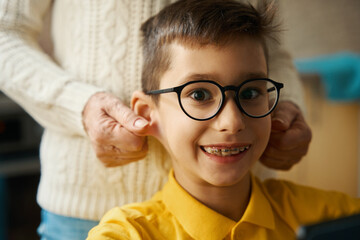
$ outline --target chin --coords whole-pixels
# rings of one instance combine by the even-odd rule
[[[238,184],[248,176],[248,172],[242,172],[244,173],[240,173],[226,174],[222,173],[216,174],[211,174],[206,181],[210,184],[217,187],[229,187],[234,186]]]

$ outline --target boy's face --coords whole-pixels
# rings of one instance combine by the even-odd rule
[[[271,126],[270,116],[258,119],[249,117],[243,114],[238,108],[233,97],[234,93],[228,90],[224,106],[217,116],[207,121],[197,121],[190,118],[182,111],[179,105],[176,93],[161,94],[157,105],[154,110],[157,117],[159,131],[157,137],[167,149],[172,158],[176,179],[183,185],[201,184],[217,186],[231,186],[241,182],[245,177],[249,177],[249,171],[251,167],[261,156],[268,142]],[[267,67],[262,44],[249,38],[245,37],[221,47],[207,46],[200,48],[188,48],[176,43],[170,45],[171,55],[171,66],[164,74],[160,80],[160,89],[175,87],[194,80],[212,80],[223,86],[232,85],[239,86],[243,81],[253,78],[262,78],[267,77]],[[214,153],[220,149],[232,149],[234,154],[229,154]],[[208,152],[204,149],[213,149]],[[239,149],[244,151],[239,153]]]

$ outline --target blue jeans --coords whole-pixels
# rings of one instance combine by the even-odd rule
[[[86,220],[75,218],[67,217],[51,213],[45,210],[42,210],[41,215],[41,223],[38,229],[38,233],[42,240],[83,240],[87,237],[89,230],[95,226],[100,222],[96,221]]]

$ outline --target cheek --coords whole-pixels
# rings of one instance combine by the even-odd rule
[[[168,131],[167,137],[170,142],[172,143],[168,142],[175,148],[179,151],[192,151],[192,148],[197,145],[198,139],[203,131],[201,131],[201,128],[196,128],[196,126],[194,126],[193,120],[189,119],[183,119],[177,118],[179,119],[174,119],[173,123],[169,127],[173,128],[172,129],[171,131]]]
[[[258,145],[258,150],[262,153],[265,149],[268,143],[270,137],[271,129],[271,120],[270,116],[263,118],[252,121],[252,128],[256,138],[256,141]]]
[[[160,140],[171,155],[176,156],[181,155],[190,157],[191,154],[195,154],[194,150],[197,145],[197,141],[201,135],[204,131],[203,124],[195,121],[186,116],[179,107],[179,109],[167,109],[167,111],[160,111],[160,117],[161,121],[159,125],[160,129]]]
[[[261,126],[263,126],[261,130],[258,134],[261,138],[262,141],[264,145],[264,151],[267,145],[270,137],[271,129],[271,119],[269,115],[268,117],[264,118],[261,124]]]

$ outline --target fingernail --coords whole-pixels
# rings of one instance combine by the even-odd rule
[[[136,128],[141,128],[145,127],[148,123],[146,120],[142,119],[138,118],[140,119],[135,120],[134,125]]]
[[[285,121],[279,118],[273,118],[272,120],[273,124],[275,122],[277,122],[281,124],[285,124]]]

